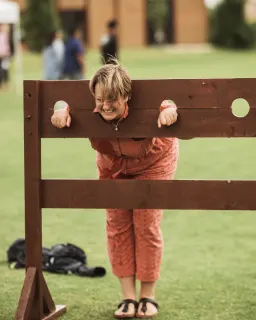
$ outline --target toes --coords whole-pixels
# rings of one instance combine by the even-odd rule
[[[116,312],[115,310],[115,315],[119,316],[122,315],[123,315],[122,309],[123,311],[123,306],[121,306]]]
[[[129,304],[127,312],[123,312],[122,309],[123,311],[124,306],[122,306],[114,313],[116,316],[131,315],[135,313],[135,307],[131,304]]]
[[[142,307],[142,305],[141,303],[138,309],[138,315],[141,316],[152,316],[158,313],[158,311],[156,307],[150,303],[147,303],[146,306],[146,311],[145,313],[141,311]]]

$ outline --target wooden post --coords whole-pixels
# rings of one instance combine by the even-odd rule
[[[39,97],[39,81],[25,82],[24,91],[24,152],[25,186],[25,233],[26,255],[26,276],[16,315],[16,320],[31,320],[52,319],[56,318],[56,309],[44,279],[42,271],[42,226],[41,191],[41,142],[39,118],[40,118]],[[65,312],[65,307],[59,308],[58,313]]]

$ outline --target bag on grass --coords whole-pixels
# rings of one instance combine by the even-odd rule
[[[62,274],[69,274],[71,273],[79,276],[88,277],[100,277],[105,276],[106,272],[105,268],[101,267],[87,267],[87,257],[85,252],[80,248],[72,244],[68,243],[66,244],[57,244],[51,247],[50,249],[46,248],[42,248],[42,269],[47,272]],[[18,239],[7,249],[7,260],[9,264],[10,268],[16,269],[25,268],[26,265],[25,260],[26,260],[25,253],[25,239]]]

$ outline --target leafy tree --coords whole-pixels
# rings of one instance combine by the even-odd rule
[[[212,11],[210,19],[210,40],[215,46],[236,49],[243,49],[252,47],[254,43],[254,39],[253,32],[251,28],[246,22],[244,12],[244,8],[246,0],[225,0],[218,4],[216,8]]]
[[[58,28],[59,24],[58,16],[56,10],[55,1],[51,0],[27,0],[27,6],[25,14],[22,21],[23,37],[26,44],[31,51],[40,52],[44,46],[48,38],[50,33],[54,31]]]

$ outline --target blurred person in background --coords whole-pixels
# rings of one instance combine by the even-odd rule
[[[63,70],[64,56],[64,44],[61,35],[61,33],[57,31],[52,31],[49,35],[45,48],[43,50],[43,76],[44,80],[60,80],[62,77]]]
[[[118,45],[117,30],[118,24],[116,20],[110,20],[107,24],[107,32],[101,37],[100,42],[100,50],[103,64],[107,64],[110,63],[111,59],[115,58],[118,59]]]
[[[85,73],[84,52],[84,48],[81,41],[81,33],[79,29],[77,28],[72,28],[69,32],[67,42],[66,40],[65,47],[64,62],[63,77],[64,79],[77,80],[81,80],[85,78]]]
[[[9,34],[7,25],[0,24],[0,89],[7,86],[9,81],[9,67],[10,51]]]

